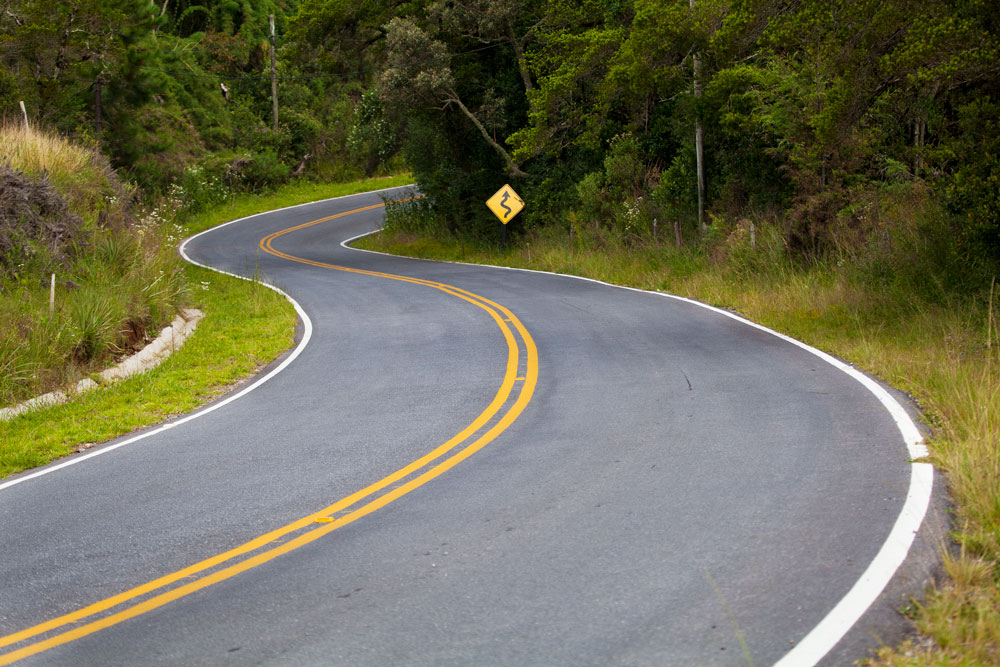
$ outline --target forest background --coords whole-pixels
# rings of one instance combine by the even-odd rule
[[[927,330],[948,343],[933,364],[958,369],[944,380],[899,361],[868,366],[921,399],[938,431],[934,456],[950,474],[961,555],[947,562],[953,582],[914,609],[934,645],[886,651],[887,663],[1000,663],[1000,473],[995,288],[1000,259],[1000,8],[989,0],[357,0],[75,0],[71,2],[0,0],[0,109],[7,129],[28,122],[90,151],[91,171],[103,174],[80,231],[40,223],[31,229],[0,225],[0,281],[10,293],[98,248],[113,263],[116,234],[164,216],[174,220],[211,209],[240,192],[263,192],[295,180],[336,181],[409,169],[425,198],[389,212],[389,240],[446,256],[481,251],[486,258],[573,270],[664,289],[711,273],[730,290],[753,285],[796,296],[810,325],[788,321],[785,329],[874,331],[900,337],[901,322],[951,322]],[[49,182],[64,195],[74,179],[4,157],[6,190],[36,192],[35,217],[64,215],[41,192]],[[496,255],[500,227],[482,202],[507,181],[529,204],[509,226],[518,256]],[[173,284],[131,328],[148,328],[183,299],[183,285]],[[278,120],[273,115],[270,18],[274,15]],[[953,414],[946,382],[975,415]],[[77,362],[91,354],[78,340],[66,349]]]

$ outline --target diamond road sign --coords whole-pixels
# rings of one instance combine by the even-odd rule
[[[506,184],[501,188],[485,203],[488,207],[500,220],[505,225],[524,208],[524,202],[517,194],[510,185]]]

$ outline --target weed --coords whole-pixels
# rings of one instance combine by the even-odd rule
[[[111,296],[102,290],[87,289],[81,296],[73,301],[70,309],[75,341],[72,351],[73,360],[80,362],[88,362],[99,358],[111,350],[116,338],[116,328],[121,318],[120,310],[112,300]]]
[[[13,336],[9,335],[0,340],[0,401],[6,402],[18,393],[18,387],[27,384],[31,377],[34,369],[32,364],[24,359],[19,347]]]

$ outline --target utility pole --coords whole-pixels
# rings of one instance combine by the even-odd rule
[[[707,230],[704,220],[704,200],[705,192],[703,154],[703,129],[699,114],[700,104],[696,107],[695,132],[696,165],[698,194],[698,225],[700,234],[704,235]],[[693,56],[694,92],[696,100],[700,100],[702,95],[701,82],[701,64],[699,55],[696,51]],[[695,6],[695,0],[688,0],[692,13]]]
[[[94,85],[95,126],[95,134],[100,134],[101,128],[103,122],[102,99],[102,86],[103,70],[95,80]]]
[[[274,14],[269,14],[270,38],[270,58],[271,80],[271,86],[273,110],[273,131],[278,132],[278,105],[277,90],[276,67],[275,42],[275,25]]]

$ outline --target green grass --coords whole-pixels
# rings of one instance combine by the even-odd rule
[[[1000,665],[1000,459],[1000,315],[1000,289],[985,297],[916,298],[905,286],[872,284],[858,268],[823,262],[800,267],[779,259],[757,262],[734,256],[712,259],[701,253],[652,244],[625,244],[608,237],[591,238],[585,243],[571,241],[563,234],[538,235],[507,251],[471,245],[455,239],[433,239],[397,232],[367,237],[356,242],[357,247],[417,257],[512,266],[579,275],[622,285],[669,292],[740,312],[743,316],[845,359],[914,396],[934,434],[929,443],[934,464],[944,471],[955,508],[953,538],[960,551],[943,555],[948,578],[912,606],[915,627],[928,639],[883,649],[875,665]]]
[[[199,287],[191,302],[205,313],[195,332],[180,349],[153,370],[81,395],[64,405],[29,412],[8,422],[0,422],[0,477],[43,464],[70,453],[85,443],[99,443],[192,410],[224,392],[234,383],[248,376],[289,348],[292,343],[296,317],[293,308],[283,297],[261,285],[229,277],[196,267],[185,267],[184,272],[189,283]]]
[[[188,303],[206,314],[187,343],[154,370],[73,398],[69,403],[26,413],[8,422],[0,422],[0,478],[46,463],[78,450],[81,446],[102,442],[192,410],[231,389],[233,384],[249,377],[292,345],[297,317],[289,301],[264,286],[186,265],[179,276],[189,288]],[[408,175],[332,185],[294,184],[268,196],[242,195],[231,200],[225,207],[194,217],[175,230],[175,241],[225,221],[286,206],[409,183]]]

